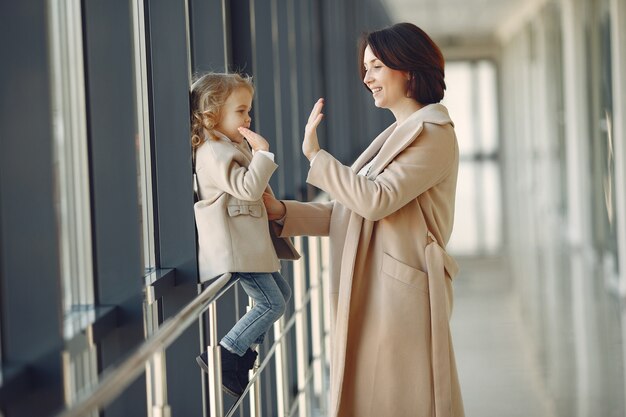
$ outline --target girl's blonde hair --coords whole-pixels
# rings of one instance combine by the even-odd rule
[[[220,113],[227,99],[233,91],[239,88],[245,88],[252,94],[254,94],[254,89],[251,77],[234,73],[203,73],[195,76],[190,91],[191,123],[191,143],[194,151],[204,143],[205,128],[210,138],[214,140],[218,139],[214,132],[214,128],[220,122]]]

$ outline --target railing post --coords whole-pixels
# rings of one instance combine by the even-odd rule
[[[208,323],[206,314],[200,314],[198,318],[200,349],[201,352],[204,351],[205,347],[209,344],[207,338],[208,338],[207,329]],[[209,417],[208,412],[208,393],[209,387],[208,382],[208,378],[203,371],[199,371],[200,376],[202,393],[202,417]],[[197,284],[198,294],[200,294],[203,290],[203,283]]]
[[[152,358],[150,361],[150,365],[152,372],[152,377],[154,390],[153,392],[152,417],[171,417],[171,410],[167,402],[167,385],[166,368],[165,353],[162,349],[153,354]]]
[[[301,417],[308,417],[309,413],[309,399],[307,383],[308,363],[308,342],[307,319],[305,297],[306,296],[304,259],[295,262],[294,269],[294,284],[293,288],[294,298],[294,305],[296,317],[295,325],[296,337],[297,371],[298,400],[298,415]],[[296,237],[293,241],[298,252],[303,253],[303,237]]]
[[[275,354],[276,382],[277,404],[277,417],[287,417],[289,408],[288,403],[287,403],[289,396],[287,381],[287,375],[285,339],[283,338],[276,347]],[[284,316],[274,323],[274,339],[278,340],[282,334],[285,324],[285,319]]]
[[[171,411],[167,399],[167,383],[166,370],[167,366],[164,349],[160,349],[154,353],[146,363],[146,384],[148,412],[149,417],[171,417]],[[144,314],[144,332],[146,337],[150,337],[158,330],[160,323],[159,309],[162,301],[158,298],[151,303],[148,296],[143,304]]]
[[[210,343],[207,349],[209,376],[209,404],[211,417],[223,417],[223,405],[221,373],[221,358],[220,347],[217,334],[217,306],[216,302],[212,302],[208,308],[209,324],[209,339]]]
[[[330,255],[329,238],[325,237],[325,238],[320,239],[321,247],[320,256],[322,269],[321,270],[322,299],[322,303],[323,343],[322,347],[324,370],[330,369],[330,358],[327,352],[330,352],[331,326],[330,322],[331,318],[330,311],[330,303],[324,302],[324,297],[326,297],[325,291],[330,288],[330,273],[329,269],[330,261]],[[322,384],[323,388],[321,392],[326,393],[330,393],[324,377]],[[327,395],[326,399],[328,399],[328,394]]]
[[[261,417],[261,405],[260,384],[261,378],[257,378],[249,392],[250,406],[250,412],[251,417]],[[254,302],[252,298],[248,297],[249,301],[248,304],[247,311],[249,311],[254,307]],[[254,370],[255,366],[251,369],[253,370],[249,371],[249,377],[251,374]],[[254,364],[256,365],[258,360],[258,356]]]
[[[317,237],[311,237],[308,239],[309,245],[309,252],[308,254],[310,279],[312,327],[311,332],[312,336],[313,364],[313,388],[317,401],[318,410],[322,415],[326,415],[326,393],[324,381],[325,377],[325,368],[324,317],[323,305],[324,299],[322,276],[323,269],[321,251],[321,238]]]

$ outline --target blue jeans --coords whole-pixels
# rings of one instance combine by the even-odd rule
[[[291,297],[291,288],[279,272],[272,273],[233,273],[233,278],[238,278],[244,290],[254,301],[254,307],[243,316],[220,342],[222,346],[232,352],[242,356],[253,343],[259,344],[263,342],[265,334],[273,324],[277,320],[284,314],[287,303]]]

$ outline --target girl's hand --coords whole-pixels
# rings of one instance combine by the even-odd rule
[[[319,143],[316,130],[323,117],[322,110],[324,102],[324,98],[320,98],[314,106],[312,110],[305,128],[305,132],[302,147],[302,151],[309,161],[315,156],[320,149]]]
[[[276,220],[280,219],[284,217],[286,213],[286,208],[284,204],[269,193],[265,192],[262,196],[265,207],[268,214],[268,220]]]
[[[260,135],[254,132],[249,129],[242,127],[238,128],[239,133],[247,139],[250,145],[254,151],[269,151],[269,144],[266,139],[265,139]]]

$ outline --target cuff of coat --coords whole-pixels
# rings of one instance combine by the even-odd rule
[[[323,190],[327,192],[329,191],[323,188],[324,178],[327,177],[328,169],[327,167],[335,160],[333,156],[324,150],[319,150],[311,162],[312,162],[311,166],[309,170],[306,182]]]
[[[301,217],[298,214],[298,203],[300,202],[295,201],[281,200],[284,205],[286,210],[285,215],[280,219],[282,223],[278,223],[282,226],[279,237],[287,237],[298,236],[297,227],[293,227],[295,222],[290,219]]]
[[[252,161],[248,167],[248,171],[252,169],[261,174],[263,178],[262,179],[265,184],[263,188],[265,189],[270,178],[273,173],[278,167],[276,163],[268,157],[259,155],[258,157],[253,155]]]
[[[268,157],[273,162],[275,162],[275,156],[272,152],[260,150],[259,151],[255,151],[254,154],[259,154]]]
[[[309,203],[296,201],[282,200],[285,205],[286,210],[283,226],[280,232],[280,237],[307,236],[328,236],[329,232],[330,216],[330,212],[321,207],[316,203]]]
[[[310,166],[312,166],[316,158],[319,153],[319,151],[318,151],[309,162],[310,162]]]

